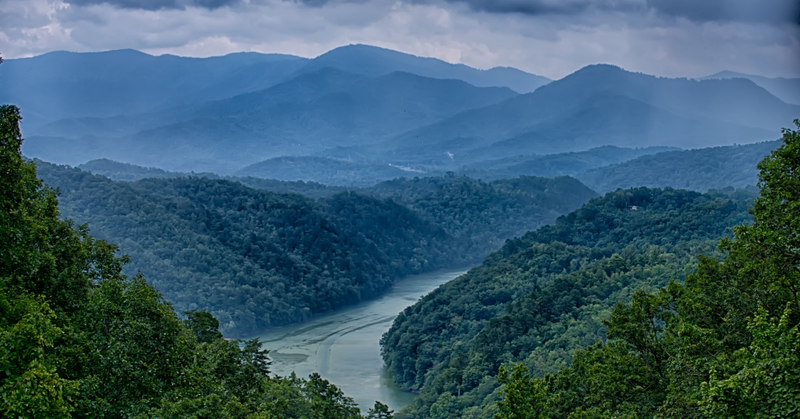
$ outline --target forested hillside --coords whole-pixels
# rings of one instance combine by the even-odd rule
[[[126,163],[122,163],[106,159],[98,159],[89,161],[76,167],[81,170],[106,177],[113,180],[131,182],[149,178],[164,178],[169,179],[185,177],[203,177],[211,179],[219,179],[223,177],[207,172],[199,173],[193,173],[173,172],[151,167],[144,167]],[[314,198],[324,197],[349,190],[348,188],[325,185],[313,182],[306,182],[301,180],[293,181],[284,181],[273,179],[268,179],[245,176],[246,177],[224,177],[225,179],[236,181],[250,187],[280,193],[295,193]]]
[[[784,130],[783,144],[758,164],[760,195],[751,209],[753,222],[736,226],[734,238],[722,239],[720,248],[727,256],[722,260],[702,257],[698,266],[684,281],[671,281],[662,288],[636,290],[629,303],[621,304],[601,317],[607,331],[605,338],[574,353],[570,366],[543,377],[535,370],[531,379],[524,364],[500,368],[501,381],[505,384],[497,418],[642,417],[785,418],[796,417],[800,411],[800,304],[798,293],[800,287],[800,159],[800,131]]]
[[[116,246],[94,239],[85,228],[60,219],[56,194],[37,179],[34,164],[23,161],[20,152],[19,109],[2,105],[0,113],[0,269],[0,416],[17,418],[122,417],[151,418],[201,417],[206,418],[360,418],[359,410],[352,400],[316,373],[305,379],[269,376],[270,360],[258,341],[226,341],[217,330],[218,321],[205,312],[189,312],[183,321],[141,275],[132,278],[121,275],[125,258],[116,257]],[[368,417],[387,417],[387,406],[376,403]]]
[[[702,194],[688,191],[639,188],[615,192],[593,200],[575,212],[559,218],[556,223],[510,241],[465,275],[441,287],[401,313],[382,340],[383,357],[397,384],[420,393],[414,403],[400,412],[399,417],[488,417],[494,412],[497,395],[497,369],[503,362],[523,361],[539,374],[555,371],[568,364],[574,350],[603,338],[606,328],[602,321],[619,301],[629,301],[635,290],[643,288],[654,290],[673,279],[681,279],[697,265],[696,253],[716,255],[715,244],[728,228],[748,219],[746,197]]]
[[[740,188],[756,186],[758,178],[757,163],[780,145],[779,140],[753,144],[674,151],[642,156],[625,162],[591,170],[575,176],[599,193],[639,186],[654,187],[670,187],[694,190],[702,192],[729,187]]]
[[[47,184],[60,190],[61,213],[81,223],[88,222],[96,236],[115,242],[133,259],[126,273],[140,272],[180,310],[206,309],[220,320],[222,330],[228,335],[239,335],[273,326],[301,321],[317,314],[380,295],[399,277],[450,266],[461,266],[478,261],[508,238],[550,222],[596,195],[575,179],[524,178],[486,183],[466,178],[439,178],[392,181],[371,192],[377,197],[351,192],[331,193],[316,201],[296,194],[276,193],[251,188],[229,180],[187,177],[119,182],[78,170],[37,161],[39,172]]]
[[[425,220],[401,205],[351,193],[342,193],[317,202],[295,194],[278,194],[249,188],[235,182],[202,178],[148,179],[133,183],[116,182],[81,171],[39,162],[39,172],[48,184],[61,190],[60,207],[64,215],[80,223],[89,222],[97,237],[116,240],[124,252],[132,257],[130,272],[141,271],[180,311],[202,307],[219,318],[224,332],[234,334],[257,331],[266,327],[300,321],[312,315],[378,295],[400,276],[465,262],[467,257],[439,226]]]
[[[459,243],[466,246],[469,254],[481,258],[500,247],[506,239],[517,237],[525,232],[553,222],[557,217],[577,208],[598,195],[575,179],[567,177],[546,178],[521,176],[517,178],[485,182],[462,176],[447,175],[442,177],[400,179],[384,182],[363,191],[380,197],[389,198],[422,214],[443,228]]]

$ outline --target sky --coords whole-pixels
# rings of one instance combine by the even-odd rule
[[[615,64],[629,70],[670,77],[700,77],[725,70],[776,77],[800,77],[800,0],[373,0],[0,0],[0,55],[6,58],[28,57],[56,50],[91,51],[131,48],[156,55],[165,54],[204,57],[243,51],[272,52],[314,57],[336,47],[353,43],[369,44],[482,68],[507,65],[556,80],[586,65],[598,63]]]

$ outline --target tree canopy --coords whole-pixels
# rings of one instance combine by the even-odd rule
[[[307,378],[270,376],[268,351],[257,341],[222,340],[217,320],[207,313],[190,310],[185,321],[141,275],[130,277],[121,273],[128,258],[116,256],[117,247],[89,235],[87,226],[60,219],[55,192],[38,180],[34,163],[24,161],[20,153],[19,108],[0,106],[0,417],[51,418],[88,417],[128,418],[360,418],[358,407],[335,386],[315,374]],[[377,404],[375,410],[387,417],[388,413]]]

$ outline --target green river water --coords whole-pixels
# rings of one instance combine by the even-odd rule
[[[397,281],[391,290],[379,298],[327,314],[321,315],[301,324],[272,329],[256,336],[260,338],[273,361],[272,372],[281,375],[288,375],[293,371],[300,377],[306,377],[315,370],[324,378],[342,389],[346,395],[353,398],[365,412],[377,399],[396,411],[412,402],[415,396],[396,387],[388,375],[380,354],[379,339],[390,327],[397,314],[440,285],[466,272],[464,269],[435,272],[407,277]]]

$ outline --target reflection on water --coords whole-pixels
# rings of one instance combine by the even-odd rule
[[[373,406],[374,401],[378,400],[397,410],[411,403],[415,396],[396,388],[385,368],[380,354],[379,339],[388,329],[398,313],[440,285],[464,273],[464,269],[448,271],[441,271],[408,277],[398,281],[390,291],[380,298],[328,314],[322,315],[302,324],[273,329],[258,335],[273,360],[272,371],[280,375],[289,375],[293,370],[299,377],[306,377],[314,371],[342,389],[346,395],[353,398],[364,411]]]

